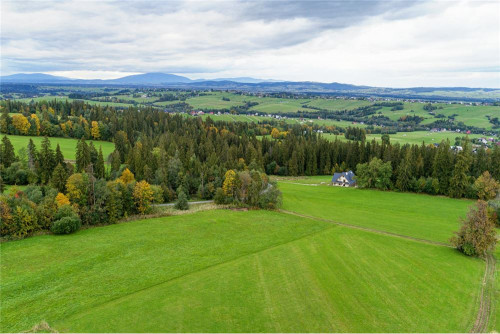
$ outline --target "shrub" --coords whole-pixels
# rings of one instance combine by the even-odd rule
[[[54,220],[59,220],[66,217],[78,217],[77,213],[74,210],[70,205],[64,205],[60,207],[59,207],[54,217]]]
[[[270,187],[269,187],[260,194],[258,202],[258,206],[263,209],[275,209],[279,208],[282,204],[282,194],[280,190],[278,189],[276,185],[270,185]]]
[[[51,227],[51,231],[55,234],[69,234],[74,232],[80,229],[81,225],[81,221],[78,217],[74,217],[68,216],[69,217],[64,217],[58,220],[54,221]]]
[[[492,216],[490,213],[486,202],[479,200],[475,207],[471,207],[466,218],[462,221],[462,225],[459,231],[450,240],[453,245],[460,251],[469,256],[479,256],[483,257],[496,245],[496,234],[495,227]]]
[[[24,191],[25,194],[28,199],[36,204],[38,204],[42,201],[43,197],[44,197],[42,192],[41,187],[37,186],[29,185]]]
[[[189,209],[189,205],[186,194],[182,191],[179,194],[177,202],[175,204],[175,208],[179,210],[187,210]]]
[[[216,192],[215,193],[214,200],[216,204],[227,204],[227,199],[222,188],[217,188]]]

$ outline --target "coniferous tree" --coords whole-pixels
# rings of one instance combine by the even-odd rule
[[[2,143],[0,146],[0,163],[4,165],[5,168],[10,167],[10,166],[14,161],[15,163],[15,155],[14,148],[11,142],[7,136],[5,135],[2,139]]]
[[[59,143],[58,143],[56,147],[55,156],[55,162],[54,162],[56,166],[59,164],[64,167],[65,165],[64,157],[61,151]]]
[[[59,192],[64,193],[66,188],[66,184],[68,177],[66,170],[63,165],[59,163],[55,168],[52,174],[51,181],[52,186],[58,190]]]
[[[468,141],[466,141],[461,152],[457,155],[457,160],[454,167],[453,174],[450,181],[449,192],[449,196],[458,198],[462,197],[466,194],[467,190],[470,185],[470,178],[468,175],[472,159],[469,146]]]
[[[452,169],[452,163],[451,152],[449,144],[449,141],[443,141],[438,147],[437,152],[435,156],[433,168],[433,176],[438,179],[439,185],[439,189],[442,194],[446,194],[448,193],[450,177]]]
[[[105,167],[103,155],[102,151],[102,147],[100,147],[99,150],[96,166],[95,164],[95,170],[94,170],[96,178],[100,179],[105,177]]]
[[[120,169],[121,162],[120,153],[116,150],[111,154],[110,159],[111,171],[114,172],[118,172]]]
[[[86,143],[84,138],[83,138],[78,142],[77,146],[76,155],[76,169],[78,173],[83,172],[91,162],[90,150],[87,144]]]
[[[28,168],[33,171],[34,171],[37,169],[38,159],[38,151],[37,153],[36,147],[32,139],[30,138],[28,145]]]
[[[412,167],[411,151],[407,150],[405,157],[399,165],[397,171],[397,175],[396,188],[401,191],[410,191],[412,187]]]
[[[41,149],[39,155],[39,172],[40,180],[42,184],[47,184],[51,177],[55,164],[54,166],[55,159],[53,150],[51,149],[51,145],[50,141],[47,136],[42,140]]]

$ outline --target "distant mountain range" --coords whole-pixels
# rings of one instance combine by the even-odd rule
[[[299,82],[257,79],[249,77],[221,78],[207,80],[203,79],[193,80],[183,76],[156,72],[135,75],[131,75],[116,79],[76,79],[39,73],[28,74],[22,73],[0,77],[0,85],[5,84],[35,84],[88,85],[112,85],[145,87],[149,86],[192,89],[209,89],[272,92],[313,93],[335,94],[355,96],[374,96],[396,98],[439,100],[485,101],[487,102],[500,101],[500,89],[484,88],[452,87],[425,87],[403,88],[387,88],[353,85],[334,82],[330,83],[312,82]]]
[[[115,79],[76,79],[39,73],[26,74],[22,73],[5,76],[0,76],[0,83],[39,83],[90,84],[101,84],[132,85],[146,85],[144,86],[171,84],[172,83],[191,83],[209,81],[204,79],[193,80],[186,77],[172,74],[153,72],[155,73],[150,73],[131,75]],[[273,82],[280,82],[277,80],[269,80],[257,79],[249,77],[237,77],[235,78],[226,78],[210,79],[210,81],[215,81],[219,82],[228,81],[238,83],[250,83]]]

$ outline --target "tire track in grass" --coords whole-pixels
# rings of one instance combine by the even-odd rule
[[[335,221],[323,218],[317,217],[312,216],[291,211],[284,210],[280,210],[280,212],[305,218],[326,222],[337,225],[355,229],[366,231],[374,233],[386,235],[415,241],[428,244],[452,248],[454,248],[450,245],[445,243],[419,238],[409,236],[390,232],[356,225],[345,223]]]
[[[486,267],[482,282],[481,291],[479,301],[479,309],[473,326],[470,332],[473,333],[483,333],[487,331],[490,317],[493,311],[493,296],[495,289],[495,275],[496,259],[492,254],[488,254],[485,260]],[[337,225],[346,227],[394,237],[406,239],[423,243],[440,246],[452,248],[452,246],[444,243],[418,238],[408,236],[390,232],[338,222],[331,220],[307,215],[285,210],[279,210],[281,212],[302,217],[331,223]]]
[[[470,332],[473,333],[483,333],[487,331],[490,317],[493,309],[492,304],[495,287],[495,275],[496,259],[492,254],[488,254],[485,260],[486,262],[486,267],[485,272],[482,283],[479,306],[479,310],[474,324]]]
[[[152,289],[165,284],[168,284],[174,281],[202,272],[215,269],[238,261],[244,258],[249,258],[259,253],[284,246],[306,238],[312,237],[326,232],[333,228],[333,227],[326,227],[320,230],[305,234],[297,238],[294,238],[280,243],[269,245],[245,254],[242,254],[230,259],[203,267],[194,270],[150,285],[101,302],[91,305],[86,309],[78,311],[65,317],[67,319],[79,315],[86,314],[94,309],[102,307],[106,305],[111,304],[140,293],[147,290]],[[59,322],[63,319],[57,319],[53,322]]]

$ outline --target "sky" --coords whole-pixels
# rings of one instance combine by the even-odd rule
[[[219,1],[45,1],[1,0],[1,68],[1,75],[39,72],[76,78],[115,78],[131,74],[151,72],[173,73],[193,78],[248,77],[296,81],[337,82],[386,87],[455,86],[500,88],[500,1],[367,0],[359,1],[253,1],[249,0]]]

